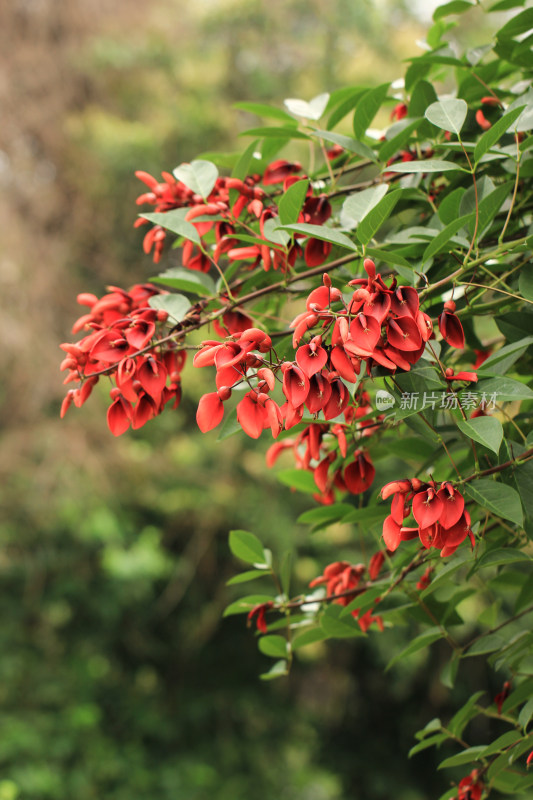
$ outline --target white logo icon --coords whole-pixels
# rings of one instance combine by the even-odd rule
[[[376,405],[378,410],[385,410],[390,408],[395,405],[395,400],[393,396],[388,392],[384,390],[378,390],[376,394]]]

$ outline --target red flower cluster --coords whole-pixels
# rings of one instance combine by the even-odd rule
[[[61,413],[62,418],[71,404],[80,407],[89,396],[100,375],[106,374],[115,382],[110,394],[113,402],[108,410],[107,419],[110,430],[116,436],[125,432],[129,427],[138,428],[162,411],[171,400],[177,408],[181,397],[180,374],[185,362],[186,354],[167,343],[164,348],[157,345],[157,327],[169,317],[166,312],[151,308],[148,304],[149,299],[161,291],[150,285],[135,285],[128,291],[110,286],[110,292],[99,299],[93,294],[82,294],[77,297],[80,304],[89,307],[90,311],[78,319],[73,328],[74,334],[84,328],[92,331],[77,343],[65,343],[60,346],[67,354],[61,365],[61,370],[69,370],[64,383],[81,381],[79,388],[69,390],[62,404]]]
[[[484,785],[482,781],[479,777],[479,770],[473,769],[470,774],[466,776],[459,782],[458,789],[457,800],[481,800],[484,789]]]
[[[294,174],[302,170],[301,164],[278,160],[268,165],[263,176],[257,175],[249,176],[243,181],[236,178],[218,177],[210,194],[206,199],[196,194],[183,183],[166,172],[162,173],[163,181],[159,182],[146,172],[137,171],[135,175],[151,189],[137,197],[137,205],[149,203],[155,211],[163,213],[176,208],[190,208],[184,220],[193,224],[201,238],[213,230],[215,238],[214,260],[217,264],[224,253],[230,261],[248,261],[251,269],[261,263],[266,271],[271,268],[286,271],[301,253],[301,248],[296,242],[288,249],[274,243],[243,246],[234,236],[238,224],[259,221],[259,236],[264,242],[271,238],[265,228],[267,222],[278,215],[278,205],[257,185],[261,180],[264,186],[282,183],[284,192],[295,182],[306,178]],[[310,185],[298,221],[318,225],[323,224],[331,217],[332,209],[326,194],[315,196]],[[190,269],[208,272],[212,264],[203,248],[187,240],[182,249],[182,261],[184,266]],[[311,237],[305,246],[304,257],[308,266],[312,267],[323,263],[331,251],[332,244]],[[160,260],[166,236],[165,228],[155,224],[145,236],[143,244],[146,254],[153,249],[153,259],[157,264]],[[148,224],[148,220],[140,218],[135,222],[136,227]]]
[[[451,482],[445,481],[438,486],[434,481],[424,483],[416,478],[394,481],[387,484],[381,490],[382,498],[386,499],[392,495],[391,513],[383,524],[383,537],[388,550],[395,551],[401,542],[419,537],[424,548],[434,547],[441,550],[441,557],[451,556],[468,535],[474,546],[473,536],[470,526],[470,516],[465,507],[464,499]],[[411,513],[417,523],[417,527],[404,527],[403,522]]]
[[[312,291],[307,300],[307,311],[297,316],[291,324],[294,329],[293,343],[295,348],[305,333],[320,322],[325,332],[331,330],[330,366],[345,380],[355,382],[360,371],[361,362],[365,360],[368,375],[373,366],[380,366],[395,372],[399,368],[406,371],[419,360],[432,333],[432,322],[428,315],[420,310],[418,292],[412,287],[398,286],[394,277],[390,287],[385,284],[380,274],[376,274],[375,263],[367,258],[363,264],[368,277],[350,281],[349,286],[358,286],[348,304],[344,303],[341,291],[332,287],[328,275],[324,274],[324,285]],[[324,335],[314,338],[307,344],[300,347],[297,352],[297,362],[309,377],[319,371],[328,360],[328,355],[324,347]],[[336,312],[331,309],[331,304],[341,303],[344,307]]]
[[[364,564],[352,565],[345,561],[333,563],[326,566],[322,575],[315,579],[309,584],[310,588],[326,584],[326,596],[334,598],[333,602],[345,607],[349,605],[356,596],[364,591],[356,591],[366,570]],[[358,622],[362,630],[366,632],[372,623],[376,623],[382,632],[384,628],[381,617],[372,615],[372,608],[367,611],[359,618],[359,609],[355,609],[350,613]],[[370,574],[377,574],[374,567],[374,573]]]

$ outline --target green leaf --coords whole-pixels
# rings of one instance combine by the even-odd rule
[[[153,283],[159,283],[172,288],[179,289],[198,295],[202,295],[210,296],[216,294],[216,290],[214,282],[208,274],[179,267],[174,267],[155,277],[148,279]]]
[[[464,657],[471,657],[493,652],[501,649],[506,643],[506,639],[502,636],[496,633],[483,636],[474,642],[471,647],[465,647]]]
[[[452,162],[448,161],[433,159],[428,159],[420,161],[401,162],[384,167],[386,171],[406,174],[413,173],[438,173],[452,171],[470,172],[469,171]]]
[[[507,10],[518,7],[523,7],[525,3],[525,0],[500,0],[494,4],[487,10],[490,12],[498,12]]]
[[[438,770],[446,768],[458,766],[471,763],[479,760],[483,751],[486,747],[486,745],[480,745],[471,747],[454,756],[447,758],[440,763],[437,768]]]
[[[462,732],[469,721],[479,713],[476,707],[477,702],[484,693],[483,691],[478,691],[473,694],[460,710],[459,709],[450,721],[447,727],[454,736],[461,736]]]
[[[533,678],[527,678],[507,697],[502,706],[502,713],[506,714],[511,711],[524,701],[529,701],[533,693]]]
[[[232,553],[238,558],[248,563],[255,564],[267,564],[264,548],[259,539],[253,534],[249,532],[241,530],[232,530],[229,535],[229,546]]]
[[[438,745],[447,740],[449,736],[445,733],[439,733],[441,734],[436,734],[427,738],[415,745],[411,748],[408,754],[408,758],[410,758],[417,753],[426,749],[434,745]]]
[[[195,193],[206,199],[214,188],[219,173],[217,168],[212,162],[203,160],[194,160],[190,163],[184,163],[173,170],[173,175]]]
[[[259,650],[265,655],[275,658],[286,658],[288,648],[287,641],[284,637],[277,635],[265,635],[260,638],[258,644]]]
[[[520,115],[525,107],[524,105],[507,112],[485,132],[482,135],[479,139],[474,150],[474,159],[477,164],[483,155],[490,150],[493,146],[506,132],[512,125],[512,124]]]
[[[151,297],[148,302],[150,307],[159,310],[163,310],[168,313],[170,318],[176,322],[181,322],[191,307],[191,301],[183,295],[179,294],[169,294],[167,295],[156,295]]]
[[[469,214],[455,219],[450,223],[436,236],[432,240],[424,252],[422,259],[423,264],[428,262],[430,258],[437,254],[446,248],[446,246],[450,240],[454,236],[474,218],[472,214]]]
[[[442,723],[440,718],[434,718],[428,722],[424,728],[420,730],[415,733],[415,738],[419,740],[424,739],[427,735],[436,731],[442,731]]]
[[[238,102],[233,104],[233,108],[258,115],[256,116],[271,118],[291,125],[296,123],[292,117],[284,110],[261,103],[247,102]],[[242,176],[233,176],[238,177],[242,179]]]
[[[379,161],[386,162],[393,156],[403,149],[411,137],[411,135],[421,124],[421,119],[414,119],[403,127],[400,131],[381,145],[379,152]]]
[[[519,278],[519,291],[522,296],[527,299],[533,301],[533,267],[529,264],[525,264],[521,270]]]
[[[307,493],[316,493],[318,490],[312,474],[304,470],[296,469],[286,469],[277,473],[277,477],[280,482],[292,488],[294,488]]]
[[[352,511],[354,507],[345,503],[336,503],[331,505],[310,509],[299,516],[296,522],[301,523],[315,524],[327,522],[332,523],[339,521],[347,514]]]
[[[439,217],[444,224],[448,225],[461,216],[460,212],[461,200],[466,191],[464,187],[458,187],[443,198],[438,208],[438,213]]]
[[[441,683],[451,690],[454,686],[460,662],[460,658],[454,655],[444,666],[440,674]]]
[[[531,562],[531,560],[523,551],[512,548],[499,548],[485,553],[478,561],[476,565],[477,569],[505,565],[522,561]],[[501,484],[495,484],[503,488],[511,488]]]
[[[523,33],[530,31],[533,27],[533,8],[528,8],[511,19],[498,31],[496,35],[498,39],[506,39],[513,38]]]
[[[527,336],[502,347],[490,356],[486,360],[478,371],[478,375],[490,374],[502,375],[519,359],[533,342],[533,336]]]
[[[359,509],[357,508],[352,508],[352,509],[343,520],[344,523],[367,524],[371,524],[385,518],[389,512],[385,506],[367,506],[369,507]]]
[[[386,672],[397,662],[424,648],[428,647],[439,639],[443,638],[444,635],[441,629],[436,627],[432,627],[418,636],[403,650],[392,658],[388,663],[386,667]]]
[[[320,628],[314,628],[305,631],[294,638],[292,644],[292,649],[296,650],[308,645],[323,641],[328,638],[324,631]]]
[[[375,153],[364,143],[350,137],[328,131],[318,130],[313,130],[311,135],[329,142],[339,145],[348,151],[354,153],[362,158],[367,159],[373,162],[377,161]]]
[[[354,228],[380,201],[387,193],[389,187],[388,184],[380,184],[347,196],[342,206],[340,219],[343,227],[350,228]]]
[[[241,136],[253,136],[261,138],[294,139],[301,139],[308,140],[310,137],[306,134],[300,131],[296,127],[282,126],[270,126],[268,127],[261,127],[249,129],[239,134]]]
[[[500,421],[494,417],[486,416],[457,422],[459,429],[468,437],[488,448],[498,455],[503,437],[503,427]]]
[[[262,577],[271,575],[268,571],[262,570],[249,570],[232,577],[226,583],[227,586],[240,584]]]
[[[473,7],[473,4],[467,0],[451,0],[451,1],[437,8],[433,15],[433,20],[436,21],[446,16],[454,14],[461,14]]]
[[[483,757],[487,757],[508,748],[524,737],[522,735],[519,731],[511,730],[503,734],[485,748],[481,755]]]
[[[381,199],[366,215],[359,225],[356,234],[359,241],[364,245],[368,244],[385,221],[389,218],[401,195],[401,190],[395,190]]]
[[[417,81],[412,91],[409,106],[409,116],[412,118],[422,117],[427,107],[437,100],[437,96],[434,88],[432,84],[425,80],[422,79]]]
[[[347,236],[332,228],[328,228],[322,225],[317,225],[304,223],[279,226],[282,230],[291,231],[303,234],[306,236],[333,243],[353,251],[357,251],[357,247]]]
[[[360,98],[354,111],[353,128],[356,140],[363,137],[386,97],[390,83],[386,83],[368,91]]]
[[[519,495],[513,488],[502,483],[487,479],[477,479],[476,481],[465,485],[465,490],[467,494],[483,508],[485,508],[503,519],[510,521],[520,526],[523,524],[523,513]]]
[[[468,110],[467,104],[463,99],[451,98],[432,103],[425,111],[425,117],[434,125],[443,130],[453,132],[459,135],[465,121]]]
[[[297,221],[304,202],[309,184],[309,180],[301,180],[292,184],[279,200],[278,211],[279,209],[279,218],[282,225],[288,225]]]
[[[288,675],[288,665],[286,660],[279,660],[273,665],[269,671],[264,673],[260,675],[261,680],[271,680]]]
[[[530,699],[523,707],[520,712],[518,718],[518,722],[525,732],[530,721],[533,716],[533,699]]]
[[[271,595],[261,594],[254,595],[246,596],[230,604],[223,612],[223,617],[225,617],[249,612],[254,606],[273,601],[274,599]]]
[[[486,403],[491,406],[506,401],[522,399],[533,399],[533,390],[522,382],[510,378],[506,376],[493,378],[480,382],[477,387],[477,394],[486,395]]]
[[[201,244],[201,240],[197,231],[193,224],[184,219],[185,214],[189,209],[174,209],[163,213],[148,213],[140,214],[141,217],[150,221],[162,227],[199,245]]]
[[[325,610],[320,619],[321,628],[327,636],[333,638],[349,638],[365,636],[358,624],[352,617],[340,618],[343,609],[337,605],[329,605]]]

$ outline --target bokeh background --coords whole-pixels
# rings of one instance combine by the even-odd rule
[[[135,197],[143,188],[133,176],[135,168],[158,174],[207,151],[237,151],[240,132],[259,120],[231,106],[240,100],[282,103],[284,97],[309,97],[341,87],[394,80],[403,74],[401,60],[417,54],[436,3],[387,0],[5,0],[0,3],[0,298],[0,416],[0,800],[364,800],[421,800],[439,795],[443,785],[429,752],[406,761],[414,732],[435,715],[449,713],[452,700],[438,678],[445,656],[437,649],[385,674],[382,667],[409,631],[371,636],[365,645],[312,647],[288,680],[266,683],[257,677],[267,667],[241,617],[220,618],[233,593],[224,583],[238,568],[227,548],[227,531],[236,527],[254,531],[276,551],[297,543],[296,578],[301,588],[349,545],[351,531],[338,527],[310,538],[305,527],[294,522],[310,501],[280,485],[264,465],[265,446],[234,437],[216,445],[216,435],[194,432],[195,403],[205,378],[189,367],[184,374],[184,399],[178,412],[167,412],[144,429],[114,440],[105,425],[105,390],[60,423],[58,413],[63,392],[58,343],[69,340],[77,292],[146,281],[155,269],[141,247],[142,233],[131,228],[137,213]],[[473,30],[460,29],[459,36],[484,40],[479,20]],[[467,678],[454,698],[467,699]]]

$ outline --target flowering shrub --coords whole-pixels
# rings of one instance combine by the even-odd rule
[[[532,9],[515,12],[489,45],[458,55],[448,46],[446,17],[472,10],[470,0],[456,0],[437,9],[426,53],[411,61],[397,95],[388,83],[374,88],[347,88],[309,101],[287,99],[284,110],[250,104],[249,111],[275,120],[275,124],[246,131],[252,141],[243,152],[220,160],[230,175],[221,175],[215,158],[194,160],[156,178],[137,172],[147,189],[137,200],[143,211],[135,226],[145,227],[144,252],[169,265],[164,272],[126,291],[112,286],[102,298],[83,294],[77,300],[89,309],[73,326],[82,339],[62,345],[69,389],[61,412],[84,403],[101,377],[111,381],[108,427],[116,437],[179,404],[187,349],[194,351],[193,366],[210,370],[212,389],[199,398],[196,420],[204,434],[218,427],[220,440],[240,430],[253,439],[273,437],[266,464],[292,456],[295,466],[278,473],[285,484],[312,494],[319,505],[299,517],[317,530],[341,523],[358,529],[351,547],[297,594],[290,594],[290,558],[275,559],[253,532],[232,531],[229,548],[249,569],[232,582],[270,581],[271,589],[235,599],[225,613],[244,614],[258,633],[259,650],[275,661],[265,680],[287,674],[299,649],[328,639],[383,635],[397,623],[417,625],[410,645],[393,662],[442,640],[450,647],[450,660],[440,679],[452,688],[463,658],[485,655],[503,687],[491,702],[478,691],[448,722],[430,721],[409,754],[451,743],[461,750],[446,757],[440,767],[461,767],[443,798],[484,798],[494,789],[504,794],[522,794],[533,782],[529,773],[533,680],[531,668],[533,468],[531,361],[533,339],[532,198],[533,94],[527,85]],[[478,743],[463,732],[477,715],[496,719],[494,741]],[[439,96],[434,87],[456,78],[455,90]],[[488,11],[519,7],[524,3],[504,0]],[[369,126],[391,122],[377,137]]]

